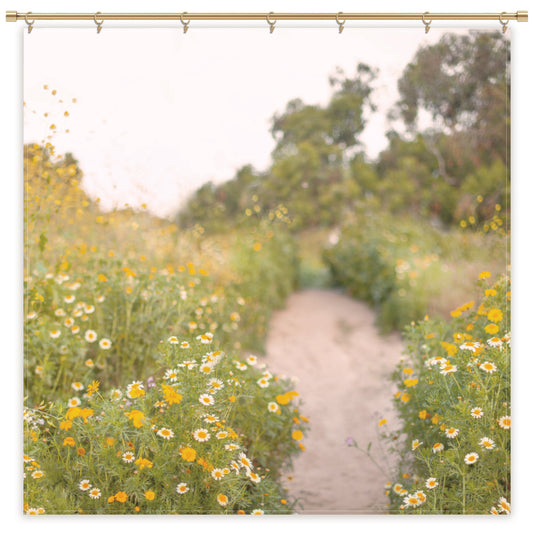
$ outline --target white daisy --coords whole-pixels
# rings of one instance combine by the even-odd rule
[[[178,494],[184,494],[189,491],[189,488],[186,483],[182,482],[177,485],[176,490]]]
[[[424,442],[420,442],[418,439],[414,439],[411,445],[412,451],[414,451],[420,447],[423,443]]]
[[[464,462],[467,464],[472,464],[476,462],[478,460],[479,456],[476,452],[471,452],[467,454],[466,454],[464,458]]]
[[[204,405],[213,405],[214,403],[214,399],[212,395],[206,394],[202,394],[199,398],[199,402]]]
[[[246,473],[247,477],[253,481],[255,483],[259,483],[261,480],[260,476],[251,470],[250,469],[246,469]]]
[[[253,465],[249,458],[242,451],[239,455],[238,459],[241,466],[248,469],[253,470]]]
[[[472,417],[478,419],[482,417],[484,413],[480,407],[475,407],[471,409],[470,413]]]
[[[256,365],[258,361],[257,357],[253,355],[251,355],[247,357],[246,360],[247,363],[252,366]]]
[[[436,488],[439,484],[435,477],[431,477],[427,479],[425,483],[426,488],[432,490],[430,489]]]
[[[211,471],[211,475],[215,480],[219,480],[223,478],[225,474],[224,474],[223,470],[219,468],[216,468]]]
[[[497,369],[496,365],[490,362],[486,361],[485,362],[481,364],[479,368],[490,374],[491,374],[497,370]]]
[[[122,460],[127,463],[132,463],[135,459],[135,457],[133,453],[128,451],[122,454]]]
[[[448,362],[446,362],[440,366],[440,373],[444,375],[457,371],[457,366],[453,365]]]
[[[93,499],[99,499],[101,495],[101,493],[100,489],[96,488],[92,488],[89,492],[89,496]]]
[[[487,344],[492,347],[496,347],[501,348],[503,345],[503,340],[497,337],[493,337],[489,339],[488,338]]]
[[[460,349],[465,350],[469,350],[473,352],[474,352],[482,345],[478,342],[469,341],[464,343],[460,346]]]
[[[97,335],[95,331],[91,330],[87,330],[84,337],[86,341],[92,343],[96,341],[97,339]]]
[[[80,481],[78,486],[80,490],[86,491],[90,489],[92,485],[88,479],[85,479]]]
[[[112,344],[110,340],[106,338],[102,338],[99,343],[100,348],[106,350],[110,349],[110,348]]]
[[[419,499],[416,494],[411,494],[406,496],[403,500],[405,507],[418,507],[421,503]]]
[[[211,389],[218,390],[223,388],[224,386],[223,382],[220,379],[214,378],[210,380],[209,380],[207,384],[207,386]]]
[[[257,382],[257,383],[261,388],[265,388],[269,386],[270,384],[269,380],[267,378],[261,377]]]
[[[483,449],[487,449],[489,450],[495,448],[495,441],[487,437],[483,437],[479,440],[479,444]]]
[[[172,382],[176,382],[178,378],[178,370],[176,369],[169,369],[165,372],[164,379],[169,380]]]
[[[509,430],[511,426],[511,417],[507,415],[500,417],[497,422],[498,422],[498,425],[503,429]]]
[[[213,333],[209,332],[206,332],[196,337],[197,340],[201,340],[199,341],[203,344],[209,344],[212,342],[213,338]]]
[[[201,364],[199,369],[201,373],[207,374],[211,373],[213,369],[213,367],[212,365],[207,363],[202,363],[204,364]]]
[[[201,442],[205,442],[209,440],[211,435],[210,434],[207,429],[199,428],[193,432],[193,437],[196,441]]]
[[[504,496],[500,497],[498,501],[499,503],[498,507],[500,511],[506,514],[509,514],[511,510],[510,505]]]
[[[167,440],[169,440],[174,437],[174,434],[172,430],[167,428],[161,428],[161,429],[157,431],[157,435]]]
[[[269,402],[268,405],[268,410],[271,412],[275,413],[279,413],[280,412],[280,408],[278,404],[275,402]]]
[[[455,428],[451,427],[452,428],[447,428],[445,431],[445,436],[450,439],[457,437],[459,430]]]

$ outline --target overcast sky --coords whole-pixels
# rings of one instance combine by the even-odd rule
[[[269,167],[273,141],[269,133],[270,119],[275,112],[281,112],[289,100],[300,97],[306,104],[326,104],[331,94],[328,79],[338,65],[351,77],[359,61],[380,68],[374,98],[379,110],[371,118],[362,138],[370,157],[375,157],[386,145],[385,134],[389,127],[384,116],[396,99],[396,81],[419,46],[437,41],[447,30],[433,29],[426,35],[422,29],[370,28],[345,28],[341,35],[335,27],[277,28],[271,35],[267,27],[207,28],[191,27],[186,35],[178,28],[112,28],[107,23],[98,35],[94,28],[38,28],[24,37],[24,142],[39,142],[49,136],[51,123],[57,126],[53,141],[60,154],[70,150],[79,161],[85,176],[84,186],[91,196],[100,197],[104,208],[146,203],[151,211],[162,216],[171,214],[185,197],[200,184],[209,180],[219,182],[232,178],[237,168],[250,162],[259,171]]]

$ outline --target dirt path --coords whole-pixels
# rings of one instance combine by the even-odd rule
[[[291,495],[299,499],[301,514],[372,514],[385,512],[384,484],[388,478],[364,454],[346,445],[346,438],[352,436],[364,450],[370,440],[377,445],[376,431],[378,422],[383,416],[391,421],[393,387],[388,377],[401,356],[402,344],[399,335],[380,336],[374,324],[375,315],[366,305],[333,291],[312,289],[295,293],[289,298],[286,308],[275,314],[270,325],[265,362],[273,372],[298,378],[295,388],[304,402],[302,413],[309,417],[311,429],[303,440],[306,450],[294,461],[294,469],[286,483]],[[383,458],[377,449],[376,458],[383,463]]]

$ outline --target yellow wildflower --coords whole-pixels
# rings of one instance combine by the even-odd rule
[[[301,440],[303,438],[303,434],[302,431],[298,430],[296,430],[292,432],[292,438],[297,441]]]
[[[152,468],[153,464],[153,462],[145,458],[139,457],[135,462],[139,467],[140,469],[147,468]]]
[[[129,419],[133,421],[133,423],[134,427],[139,428],[143,425],[142,421],[146,418],[143,412],[138,410],[133,410],[131,411],[124,414],[129,418]]]
[[[170,385],[162,384],[162,387],[164,399],[169,405],[176,404],[180,403],[183,397]]]
[[[180,453],[183,460],[188,461],[186,462],[191,462],[195,461],[196,457],[196,450],[190,447],[185,447],[187,448],[182,449]]]
[[[487,315],[488,320],[492,322],[498,322],[502,320],[503,318],[503,314],[501,310],[496,308],[490,310]]]

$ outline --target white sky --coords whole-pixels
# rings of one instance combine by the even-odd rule
[[[298,97],[308,104],[326,104],[331,94],[328,79],[338,65],[351,77],[359,61],[380,68],[374,100],[378,107],[361,138],[369,156],[374,157],[386,146],[386,113],[397,98],[396,81],[419,46],[437,41],[447,30],[433,29],[426,35],[422,28],[345,28],[341,35],[333,27],[277,28],[271,35],[266,27],[207,28],[191,27],[186,35],[178,28],[112,28],[106,23],[99,35],[94,28],[38,28],[24,37],[24,99],[27,104],[24,123],[24,142],[39,142],[50,134],[50,123],[58,126],[53,140],[59,154],[70,150],[78,160],[85,175],[84,186],[92,197],[100,197],[104,208],[145,203],[151,211],[162,216],[171,214],[188,194],[206,180],[219,182],[232,178],[237,168],[250,162],[258,171],[268,168],[274,143],[269,133],[270,119],[275,112],[281,112],[289,100]],[[67,109],[70,117],[62,116]]]

